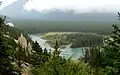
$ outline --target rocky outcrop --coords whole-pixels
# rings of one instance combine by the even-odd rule
[[[19,44],[23,47],[22,48],[26,50],[27,48],[27,41],[25,37],[24,37],[22,33],[21,34],[21,35],[18,39]]]
[[[20,45],[25,51],[26,56],[29,56],[27,55],[32,53],[32,46],[30,42],[26,40],[27,39],[23,36],[22,32],[21,35],[18,39],[18,42]],[[22,75],[31,75],[30,68],[30,64],[29,64],[25,62],[22,64],[21,65],[22,69],[21,70]]]
[[[26,55],[31,54],[32,54],[33,50],[32,51],[32,46],[31,42],[27,41],[25,37],[24,37],[22,33],[21,32],[21,36],[18,38],[18,42],[23,49],[25,49]]]
[[[22,66],[21,73],[22,71],[22,75],[31,75],[31,71],[30,66],[28,63],[25,63],[20,66]]]
[[[28,51],[31,55],[32,53],[32,46],[30,42],[28,44]]]

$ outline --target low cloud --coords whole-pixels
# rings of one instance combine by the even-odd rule
[[[102,12],[118,12],[120,10],[119,6],[120,8],[120,0],[28,0],[28,2],[24,5],[24,9],[29,11],[33,10],[31,9],[37,10],[41,12],[46,11],[53,9],[59,9],[63,11],[70,10],[72,10],[70,9],[74,10],[75,13],[86,12],[91,12],[95,11]],[[19,1],[17,0],[0,0],[1,1],[3,1],[1,8],[1,9],[11,4],[16,1]]]
[[[115,12],[119,10],[120,10],[120,8],[117,7],[120,7],[120,1],[118,0],[30,0],[24,5],[24,9],[28,10],[29,11],[33,9],[40,11],[46,11],[52,9],[60,9],[64,11],[70,9],[76,10],[75,11],[76,13],[79,12],[77,13],[82,12],[89,12],[97,10],[98,11],[104,12],[109,11],[107,12],[112,11],[113,11]]]

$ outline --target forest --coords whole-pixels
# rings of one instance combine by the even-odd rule
[[[60,46],[65,45],[73,44],[70,46],[73,48],[85,47],[96,46],[97,46],[102,44],[103,42],[103,38],[109,35],[98,35],[100,34],[85,32],[87,33],[83,32],[84,33],[80,32],[49,32],[47,33],[43,33],[41,34],[43,39],[47,40],[47,44],[48,43],[52,46],[50,47],[54,47],[55,41],[57,40],[58,41]]]
[[[119,26],[119,22],[118,20],[116,21],[80,21],[82,20],[78,21],[80,20],[74,21],[61,21],[47,20],[49,21],[45,20],[25,20],[27,19],[23,20],[25,19],[21,20],[23,19],[19,19],[17,20],[13,20],[12,19],[13,23],[17,26],[15,27],[23,30],[29,33],[30,34],[40,33],[49,32],[88,32],[95,33],[93,32],[100,34],[104,34],[108,35],[112,33],[112,29],[111,28],[112,24],[118,24]],[[29,24],[29,28],[28,26]]]

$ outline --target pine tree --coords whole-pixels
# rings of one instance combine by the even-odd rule
[[[52,66],[54,71],[54,75],[59,75],[59,67],[57,66],[60,66],[61,61],[62,63],[62,58],[58,55],[60,54],[59,45],[58,41],[56,41],[54,48],[56,49],[53,51],[53,55],[51,59],[52,62],[50,62]]]
[[[34,51],[38,54],[41,54],[43,51],[38,42],[36,41],[37,42],[33,43],[33,47],[32,47]]]
[[[6,65],[3,65],[3,58],[5,55],[5,48],[4,43],[2,37],[3,39],[2,34],[0,31],[0,72],[1,74],[4,70],[4,66]],[[0,28],[1,28],[1,27],[0,26]]]
[[[53,53],[53,56],[58,57],[59,57],[60,52],[59,47],[58,41],[57,40],[54,47],[55,49]]]
[[[3,29],[4,19],[3,21],[2,17],[0,17],[0,74],[5,75],[6,75],[10,74],[8,75],[12,74],[13,68],[12,64],[11,66],[11,61],[9,53],[9,47],[7,46],[5,37],[3,35],[3,31],[4,27]]]
[[[41,47],[40,46],[37,41],[34,43],[33,42],[32,48],[34,52],[31,56],[30,63],[35,66],[39,66],[41,62],[42,64],[43,60],[43,51]]]
[[[111,27],[113,28],[112,35],[109,37],[105,39],[105,44],[103,48],[104,52],[104,64],[103,62],[104,66],[108,66],[111,67],[111,71],[109,75],[119,75],[120,71],[120,30],[118,26],[118,25],[115,24]],[[120,14],[118,14],[119,15],[120,17]]]

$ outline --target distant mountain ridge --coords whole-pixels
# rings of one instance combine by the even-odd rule
[[[74,10],[70,9],[72,10],[68,10],[65,12],[61,10],[57,9],[52,9],[45,12],[40,12],[36,10],[32,10],[30,11],[24,10],[24,7],[23,7],[28,0],[19,0],[10,5],[6,7],[2,10],[1,11],[0,10],[1,14],[6,15],[12,18],[13,19],[30,19],[45,20],[95,20],[93,21],[98,20],[104,20],[102,21],[108,20],[106,21],[116,20],[117,18],[117,17],[116,13],[110,12],[89,12],[77,14],[74,13]]]

